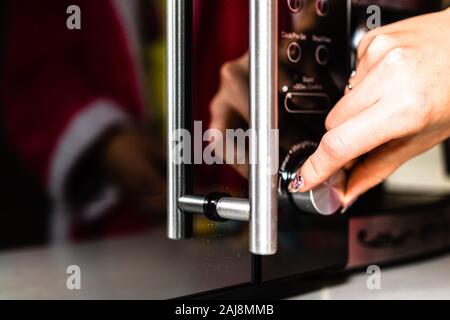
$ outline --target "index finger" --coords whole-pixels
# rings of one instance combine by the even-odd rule
[[[390,103],[384,100],[380,100],[371,107],[353,117],[339,126],[325,134],[316,152],[307,160],[298,173],[303,182],[303,187],[300,191],[305,192],[317,186],[346,165],[349,162],[389,141],[400,137],[405,134],[400,125],[396,121],[397,117],[393,116],[393,108],[389,108]]]

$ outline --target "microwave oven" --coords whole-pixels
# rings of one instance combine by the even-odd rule
[[[249,0],[249,69],[250,147],[249,183],[236,193],[224,183],[197,186],[202,170],[191,164],[177,163],[173,148],[179,140],[177,130],[192,130],[195,114],[194,95],[201,91],[194,87],[203,85],[192,80],[196,72],[201,72],[193,62],[192,20],[196,13],[195,1],[167,0],[167,42],[168,164],[168,198],[167,237],[181,245],[197,241],[210,243],[210,257],[220,256],[222,246],[232,247],[238,243],[240,247],[249,247],[238,259],[223,257],[228,263],[228,269],[211,257],[209,267],[218,267],[232,279],[233,263],[244,263],[246,275],[227,286],[210,288],[209,296],[223,296],[231,292],[235,298],[239,292],[244,296],[273,295],[273,286],[282,283],[292,284],[291,279],[299,279],[298,284],[310,284],[309,276],[335,273],[376,264],[388,264],[445,250],[450,246],[450,198],[446,195],[387,191],[382,185],[364,195],[347,213],[341,215],[338,196],[335,191],[336,185],[344,183],[345,174],[341,172],[332,177],[327,183],[306,194],[291,195],[286,189],[293,174],[314,151],[325,132],[325,118],[333,106],[341,97],[354,64],[355,42],[366,32],[367,6],[375,4],[381,7],[383,24],[439,9],[440,1],[404,1],[394,4],[384,1],[301,0]],[[224,166],[217,166],[214,170],[224,170]]]

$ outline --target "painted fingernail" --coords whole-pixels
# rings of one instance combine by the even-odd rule
[[[351,201],[346,205],[345,205],[341,211],[341,214],[345,214],[355,203],[358,199],[357,197],[356,199],[354,199]]]
[[[303,177],[299,174],[297,173],[291,181],[288,187],[288,191],[291,193],[296,193],[303,189],[305,185]]]
[[[356,70],[353,70],[350,76],[350,78],[354,78],[355,77],[357,73],[356,74]]]

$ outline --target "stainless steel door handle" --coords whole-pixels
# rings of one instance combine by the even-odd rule
[[[252,131],[252,138],[250,142],[250,179],[249,183],[250,193],[250,251],[255,254],[266,255],[276,254],[277,248],[277,218],[278,202],[277,187],[279,142],[278,137],[278,14],[278,0],[251,0],[250,5],[250,125]]]
[[[278,83],[278,0],[251,0],[250,5],[250,126],[251,131],[250,148],[250,165],[249,188],[250,199],[235,199],[224,196],[221,200],[214,197],[201,197],[188,194],[186,183],[187,167],[175,161],[174,144],[177,140],[176,130],[188,128],[186,116],[187,108],[187,100],[186,65],[191,63],[187,60],[186,43],[186,22],[187,6],[193,0],[167,0],[167,87],[168,139],[168,238],[176,240],[186,238],[186,213],[202,213],[219,220],[225,218],[250,222],[250,231],[249,248],[252,253],[259,255],[274,255],[277,250],[277,229],[278,197],[277,188],[278,166]]]
[[[186,50],[186,43],[188,35],[185,27],[187,23],[188,5],[191,0],[167,0],[166,6],[167,18],[166,24],[167,32],[167,49],[166,54],[167,64],[166,77],[167,121],[168,160],[167,183],[168,190],[167,221],[167,234],[169,239],[178,240],[187,238],[189,234],[187,217],[178,206],[178,199],[183,196],[188,192],[187,179],[187,164],[179,163],[175,160],[174,145],[178,139],[176,135],[181,129],[188,129],[190,125],[187,115],[188,94],[186,78],[188,73],[186,67],[191,61],[186,61],[188,56]]]

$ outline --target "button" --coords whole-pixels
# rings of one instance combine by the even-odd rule
[[[325,94],[319,93],[305,93],[291,92],[286,94],[285,101],[285,107],[288,112],[293,113],[326,113],[330,108],[330,101],[329,97]]]
[[[324,45],[320,45],[316,48],[316,52],[315,55],[317,63],[323,66],[327,65],[328,64],[329,56],[329,52],[328,48]]]
[[[298,63],[301,59],[302,55],[302,50],[299,44],[295,42],[293,42],[289,44],[287,51],[288,58],[290,62],[294,63]]]
[[[315,5],[316,11],[319,16],[323,17],[327,16],[330,10],[330,5],[329,0],[316,0],[316,4]]]
[[[303,7],[303,0],[287,0],[287,3],[289,8],[293,13],[297,13],[301,11]]]

